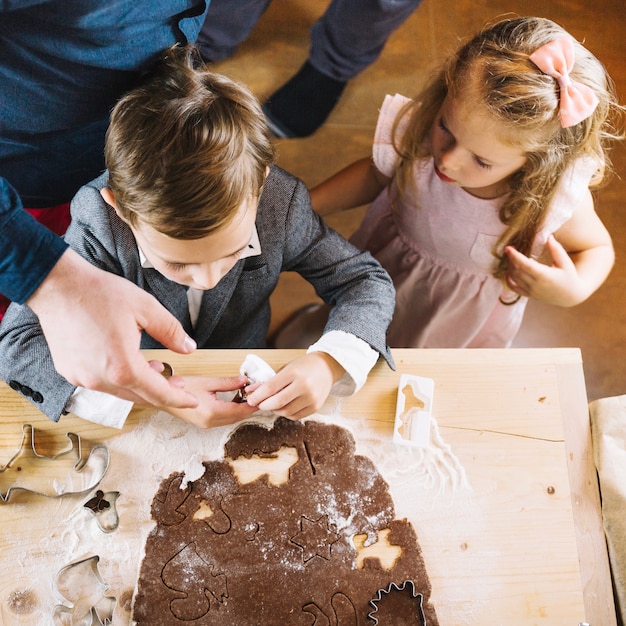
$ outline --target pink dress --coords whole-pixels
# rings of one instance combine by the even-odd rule
[[[456,348],[494,348],[509,347],[519,329],[527,302],[526,297],[511,305],[501,304],[500,299],[511,301],[516,297],[493,274],[495,259],[491,250],[505,228],[499,219],[498,210],[505,198],[481,199],[441,181],[435,173],[432,159],[415,165],[416,191],[399,198],[386,188],[372,204],[359,228],[351,239],[354,244],[371,252],[391,275],[397,292],[396,310],[387,336],[391,347]],[[568,220],[581,193],[586,189],[597,166],[588,159],[579,159],[564,175],[553,201],[546,221],[533,246],[533,255],[538,256],[542,251],[548,236]],[[383,104],[375,133],[373,156],[376,167],[389,178],[393,176],[398,157],[391,143],[391,126],[400,109],[408,100],[400,95],[387,96]]]

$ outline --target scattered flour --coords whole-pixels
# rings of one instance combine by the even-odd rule
[[[153,526],[150,509],[152,499],[162,480],[174,472],[184,472],[182,488],[202,475],[204,461],[224,459],[224,444],[238,425],[202,430],[162,412],[144,418],[132,431],[105,441],[111,455],[108,471],[98,488],[104,491],[119,491],[117,502],[120,524],[114,532],[104,533],[98,528],[95,518],[83,505],[89,497],[47,499],[40,508],[51,519],[65,521],[53,523],[45,540],[46,564],[54,564],[51,570],[43,568],[41,559],[30,553],[31,547],[25,547],[23,557],[16,566],[18,580],[28,581],[28,587],[37,589],[40,605],[47,608],[57,604],[72,605],[56,591],[55,578],[59,571],[68,564],[96,555],[100,557],[98,567],[102,580],[109,586],[105,595],[128,598],[134,589],[144,552],[145,539]],[[430,447],[425,449],[404,447],[393,444],[390,430],[388,441],[384,441],[361,421],[342,417],[338,403],[333,415],[316,414],[308,418],[342,426],[354,435],[357,453],[369,457],[388,483],[396,506],[396,518],[408,518],[416,529],[431,579],[446,575],[439,567],[438,551],[451,542],[463,541],[462,531],[481,523],[480,513],[471,501],[471,490],[463,467],[449,446],[444,441],[433,419]],[[36,613],[31,623],[22,615],[0,615],[2,625],[54,626],[51,614]],[[125,609],[117,603],[113,624],[128,624],[128,601]],[[259,413],[248,420],[271,428],[273,421],[271,414]],[[437,605],[437,590],[434,586],[432,600]],[[479,589],[477,580],[475,598],[484,595]],[[40,544],[33,552],[42,553]]]

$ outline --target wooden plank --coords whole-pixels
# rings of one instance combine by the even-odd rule
[[[613,595],[607,600],[598,590],[611,588],[611,575],[602,520],[600,495],[593,453],[590,424],[584,380],[581,369],[565,363],[558,371],[558,383],[561,390],[567,461],[580,564],[581,580],[585,601],[586,621],[592,624],[616,624],[616,610]]]

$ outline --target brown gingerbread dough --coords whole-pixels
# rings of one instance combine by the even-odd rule
[[[393,501],[387,485],[370,459],[356,454],[353,436],[342,427],[311,421],[301,422],[278,418],[269,430],[258,424],[246,424],[235,430],[225,446],[225,461],[204,462],[205,474],[181,491],[182,474],[174,474],[162,482],[151,506],[156,525],[147,539],[132,615],[138,626],[208,625],[231,626],[309,626],[412,625],[439,626],[430,598],[431,587],[413,527],[407,520],[396,520]],[[275,456],[287,447],[298,451],[286,482],[277,485],[265,475],[241,484],[229,459]],[[392,558],[373,556],[377,542],[388,544]]]

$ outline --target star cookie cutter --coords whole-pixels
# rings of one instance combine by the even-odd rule
[[[415,617],[419,620],[416,625],[426,626],[426,619],[422,608],[423,600],[423,595],[420,593],[416,593],[414,584],[411,580],[407,580],[399,586],[393,582],[389,584],[387,588],[379,589],[375,598],[369,601],[370,606],[374,608],[367,616],[373,621],[373,625],[377,626],[379,622],[375,614],[379,611],[378,603],[392,592],[400,592],[408,591],[411,600],[416,599],[416,610]]]
[[[81,439],[77,434],[69,432],[65,435],[70,443],[70,447],[52,456],[41,455],[36,449],[34,436],[35,430],[31,424],[23,424],[23,436],[20,448],[5,466],[0,468],[0,505],[8,503],[12,496],[22,493],[27,493],[47,497],[58,497],[70,494],[83,494],[90,491],[99,484],[108,469],[110,459],[108,449],[102,445],[96,445],[91,449],[87,458],[83,459]]]

